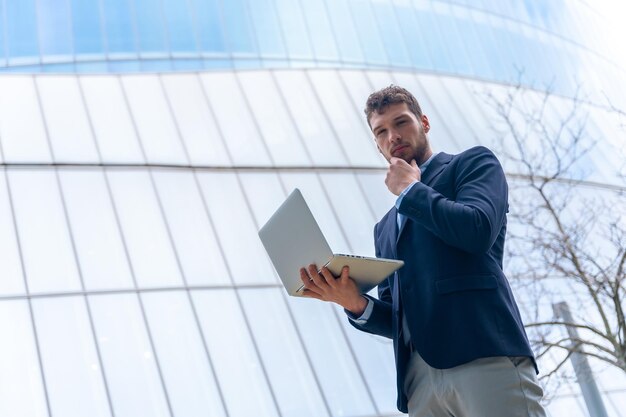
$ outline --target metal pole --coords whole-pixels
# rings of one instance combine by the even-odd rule
[[[580,340],[577,330],[574,326],[565,325],[569,336],[573,340],[570,347],[573,351],[570,359],[575,371],[578,383],[579,383],[590,417],[608,417],[601,395],[595,381],[587,359],[581,347],[576,345],[575,341]],[[566,302],[553,304],[554,313],[566,323],[573,323],[572,315]]]

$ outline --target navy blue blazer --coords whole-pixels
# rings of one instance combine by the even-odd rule
[[[372,313],[366,324],[360,325],[350,320],[351,324],[361,330],[393,339],[397,372],[398,410],[407,412],[407,400],[403,387],[407,364],[411,353],[401,338],[401,318],[404,311],[413,346],[429,366],[440,369],[450,368],[479,358],[498,356],[533,356],[514,298],[502,268],[508,208],[508,187],[502,167],[493,153],[485,147],[475,147],[456,155],[441,153],[435,156],[419,182],[405,195],[398,210],[394,206],[374,228],[376,256],[402,260],[406,263],[397,273],[389,277],[378,286],[379,299],[374,301]],[[407,218],[402,230],[397,234],[397,210]]]

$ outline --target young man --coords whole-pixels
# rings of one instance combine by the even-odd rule
[[[502,167],[492,152],[483,147],[472,148],[457,155],[433,154],[427,134],[431,126],[414,96],[402,87],[391,86],[374,93],[367,100],[365,112],[379,150],[390,163],[385,182],[390,191],[398,197],[396,203],[374,228],[376,256],[404,260],[405,266],[378,286],[379,300],[359,293],[346,267],[337,279],[324,268],[319,275],[314,264],[301,271],[306,296],[336,303],[344,307],[352,324],[359,330],[392,338],[397,368],[398,409],[417,417],[545,417],[541,403],[542,391],[536,380],[536,364],[513,295],[502,269],[503,250],[505,238],[508,188]]]

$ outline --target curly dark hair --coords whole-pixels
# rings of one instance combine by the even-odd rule
[[[420,106],[415,97],[407,90],[401,87],[392,84],[380,90],[374,92],[368,97],[364,111],[366,115],[368,124],[371,129],[370,119],[373,112],[381,113],[385,111],[388,106],[400,103],[406,103],[410,111],[419,119],[422,115],[422,111]]]

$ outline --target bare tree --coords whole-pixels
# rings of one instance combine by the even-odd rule
[[[506,267],[514,287],[524,287],[518,294],[523,294],[527,329],[534,349],[543,366],[542,377],[566,376],[565,364],[574,352],[581,352],[588,357],[626,372],[626,322],[624,314],[626,303],[626,187],[622,170],[625,157],[615,155],[604,143],[605,138],[594,117],[593,111],[620,112],[616,109],[599,109],[581,99],[578,95],[572,99],[565,99],[550,93],[540,93],[513,86],[501,94],[486,93],[487,106],[494,116],[492,127],[497,137],[495,148],[509,174],[510,189],[510,207]],[[554,312],[553,305],[566,301],[572,312],[572,320],[567,320]],[[567,326],[578,331],[575,336],[567,332]],[[613,131],[623,136],[624,131]]]

